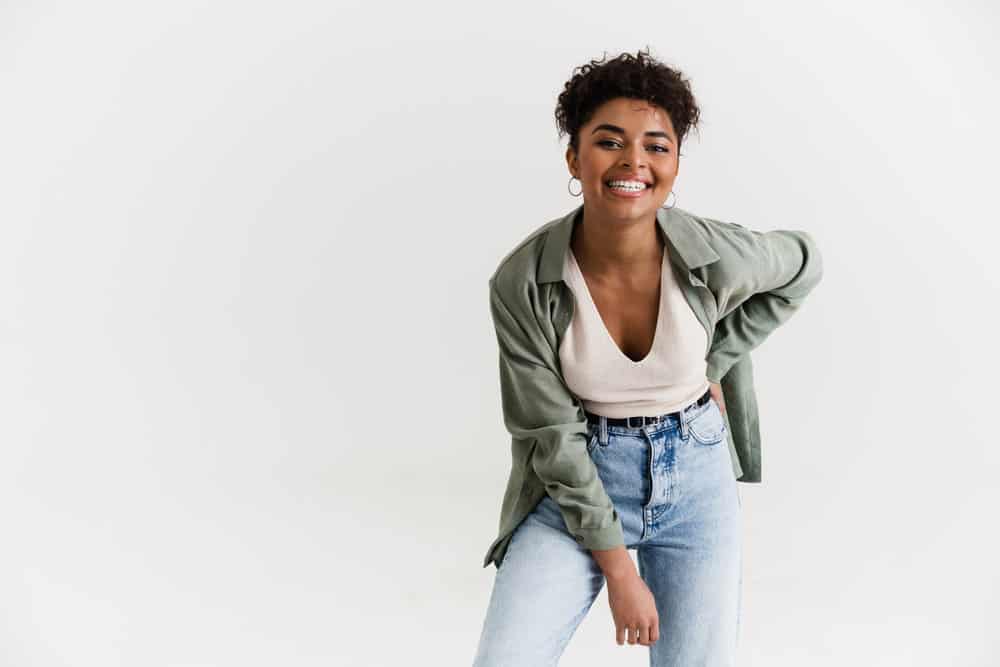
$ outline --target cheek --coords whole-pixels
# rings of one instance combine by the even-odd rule
[[[656,189],[664,188],[669,189],[675,179],[676,173],[671,171],[672,172],[661,172],[655,175],[656,179],[656,183],[655,185]]]

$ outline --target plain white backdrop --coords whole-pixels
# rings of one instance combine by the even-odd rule
[[[763,446],[763,484],[740,485],[747,523],[741,666],[986,666],[1000,664],[999,440],[996,431],[998,193],[1000,14],[993,2],[839,2],[479,3],[443,2],[7,2],[0,5],[0,400],[0,664],[13,667],[469,665],[476,645],[496,569],[480,567],[495,530],[509,465],[509,439],[501,420],[496,344],[487,305],[487,280],[501,257],[534,228],[576,206],[553,117],[556,97],[575,66],[644,47],[691,78],[703,126],[686,140],[676,191],[681,208],[755,229],[807,229],[822,247],[826,275],[805,306],[754,353]],[[646,665],[647,648],[616,644],[605,589],[565,651],[563,665]]]

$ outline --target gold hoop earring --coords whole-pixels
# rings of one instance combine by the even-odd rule
[[[582,181],[581,184],[581,188],[580,192],[574,194],[570,188],[572,181],[573,180],[577,178],[575,176],[571,176],[567,185],[567,188],[570,194],[575,197],[581,195],[583,190],[582,185]]]

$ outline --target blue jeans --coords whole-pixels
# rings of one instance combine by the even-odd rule
[[[626,548],[637,550],[638,572],[655,598],[659,621],[659,640],[649,647],[651,667],[734,666],[739,631],[742,579],[742,507],[727,445],[725,422],[714,398],[700,406],[694,404],[658,423],[639,428],[608,425],[605,418],[590,426],[587,448],[605,488],[621,518]],[[606,581],[590,551],[578,544],[567,528],[556,503],[547,495],[515,530],[505,556],[498,567],[473,667],[557,665],[562,652]],[[615,627],[606,629],[608,641],[615,641]]]

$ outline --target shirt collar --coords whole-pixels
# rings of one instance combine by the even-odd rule
[[[668,242],[668,250],[671,260],[678,260],[686,271],[711,263],[720,259],[719,255],[694,227],[683,212],[674,207],[669,209],[658,208],[656,216],[660,228]],[[540,284],[562,280],[563,274],[563,264],[575,223],[583,211],[583,203],[565,216],[553,223],[545,239],[537,280]]]

